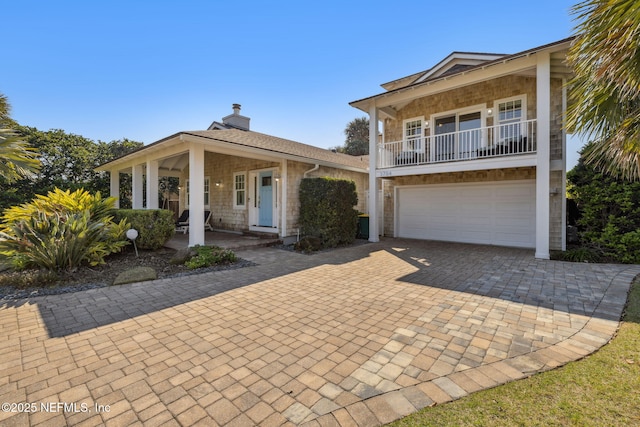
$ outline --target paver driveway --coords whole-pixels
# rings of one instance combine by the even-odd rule
[[[640,272],[639,266],[590,265],[534,260],[532,251],[469,245],[389,239],[382,242],[308,256],[270,248],[239,253],[259,264],[254,267],[6,303],[0,310],[0,401],[19,412],[0,412],[2,425],[316,425],[379,425],[422,408],[559,365],[584,356],[607,342],[615,331],[632,277]]]

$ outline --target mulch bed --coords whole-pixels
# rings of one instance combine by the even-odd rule
[[[122,253],[111,255],[105,259],[106,264],[94,267],[84,266],[68,273],[60,273],[56,278],[38,271],[30,271],[14,272],[9,270],[0,272],[0,301],[28,298],[36,296],[60,294],[110,286],[117,275],[126,270],[141,266],[152,267],[158,272],[158,278],[176,277],[213,271],[241,268],[255,265],[255,263],[241,259],[232,264],[215,266],[191,270],[183,265],[175,265],[168,263],[176,251],[168,248],[164,248],[154,251],[147,251],[139,250],[139,256],[136,256],[133,248],[126,248]]]

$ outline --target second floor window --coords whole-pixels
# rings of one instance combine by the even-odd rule
[[[524,119],[523,108],[523,99],[513,99],[500,102],[498,104],[497,110],[498,114],[497,123],[499,126],[500,141],[517,141],[521,136],[521,123]]]
[[[404,120],[403,133],[404,151],[417,151],[424,152],[423,135],[423,118],[412,118],[414,119]]]

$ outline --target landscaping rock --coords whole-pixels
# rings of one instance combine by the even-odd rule
[[[139,282],[157,279],[158,275],[155,269],[148,267],[136,267],[125,271],[119,274],[114,281],[112,285],[120,285],[130,283]]]
[[[196,252],[191,248],[184,248],[176,251],[176,252],[169,261],[170,264],[175,265],[181,265],[195,256]]]

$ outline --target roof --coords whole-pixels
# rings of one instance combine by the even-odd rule
[[[469,52],[457,52],[453,52],[430,69],[423,71],[388,82],[381,85],[385,90],[392,90],[425,80],[432,77],[454,74],[465,69],[493,60],[506,56],[506,54]]]
[[[387,91],[382,93],[357,100],[349,103],[352,106],[362,109],[361,107],[373,99],[385,97],[391,94],[413,89],[424,84],[428,84],[441,79],[447,79],[505,62],[528,56],[544,50],[551,50],[562,47],[573,41],[574,37],[570,37],[558,41],[509,55],[481,53],[454,52],[430,69],[401,78],[382,85]],[[475,65],[459,67],[454,68],[456,64],[454,60],[459,58],[472,59],[479,62]],[[485,61],[477,61],[477,60],[485,57]],[[470,65],[468,61],[466,65]]]
[[[365,172],[368,168],[368,156],[352,156],[294,141],[257,132],[237,129],[182,131],[158,141],[140,148],[132,152],[99,166],[98,170],[109,170],[112,165],[123,163],[161,148],[189,136],[196,137],[206,146],[208,142],[211,146],[222,145],[241,151],[245,150],[254,152],[257,150],[269,155],[312,163],[320,163],[331,166],[361,170]],[[209,151],[217,151],[213,149]]]
[[[242,146],[261,149],[274,153],[289,155],[315,161],[320,161],[358,168],[367,169],[368,165],[368,156],[353,156],[341,153],[337,153],[330,150],[253,131],[246,131],[235,129],[227,130],[187,131],[182,133],[186,135],[194,135],[217,141],[226,142]]]

